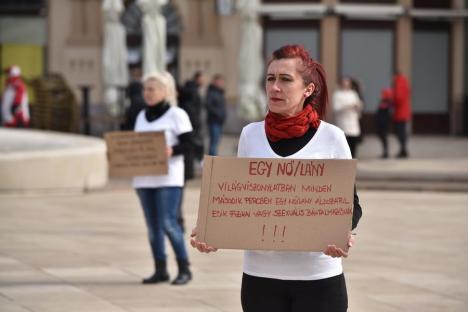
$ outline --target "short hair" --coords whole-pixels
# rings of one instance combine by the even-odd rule
[[[159,86],[165,89],[167,88],[167,79],[162,73],[158,72],[152,72],[145,74],[142,79],[142,82],[145,83],[151,80],[155,81],[158,85]]]
[[[195,72],[193,76],[193,79],[196,80],[200,78],[202,75],[203,77],[203,72],[199,70]]]

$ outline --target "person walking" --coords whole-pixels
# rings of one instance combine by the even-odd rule
[[[205,105],[207,112],[207,120],[210,140],[209,147],[209,155],[214,156],[218,155],[218,146],[222,135],[223,125],[225,121],[226,117],[226,107],[224,91],[224,78],[220,74],[216,74],[213,78],[212,83],[209,85],[206,96]]]
[[[392,89],[388,88],[384,88],[381,92],[381,97],[378,106],[376,114],[376,126],[377,134],[381,142],[383,151],[381,157],[385,159],[388,158],[388,134],[391,116],[391,111],[393,107],[393,94]]]
[[[395,130],[399,142],[400,148],[400,152],[395,156],[398,158],[406,158],[410,156],[407,149],[408,125],[411,120],[412,116],[411,105],[411,92],[409,83],[407,79],[404,75],[400,73],[395,73],[393,80],[393,84],[394,106],[393,119]]]
[[[243,128],[238,144],[238,157],[245,157],[303,159],[326,158],[351,159],[351,154],[342,130],[322,120],[325,116],[328,99],[328,93],[324,70],[321,64],[311,58],[303,46],[288,45],[275,50],[268,64],[265,89],[267,94],[269,110],[264,121],[252,123]],[[250,250],[244,251],[244,265],[241,292],[241,303],[244,312],[268,311],[273,312],[299,312],[303,311],[332,312],[342,312],[347,310],[348,300],[345,279],[342,266],[341,257],[347,257],[349,252],[330,244],[323,252],[258,251]],[[196,228],[192,234],[191,245],[201,252],[214,252],[216,248],[198,240]],[[356,228],[362,212],[355,189],[352,229]],[[353,246],[354,235],[350,232],[348,245]]]
[[[193,278],[189,266],[189,261],[182,229],[177,219],[179,215],[179,205],[181,200],[182,188],[184,184],[184,151],[190,146],[192,127],[188,116],[185,111],[168,103],[166,80],[162,74],[153,73],[145,76],[143,80],[143,96],[146,106],[137,116],[134,130],[138,132],[153,131],[164,131],[167,145],[165,151],[168,158],[168,174],[156,176],[136,176],[133,180],[133,184],[143,209],[148,230],[148,234],[155,267],[154,274],[142,280],[143,284],[152,284],[169,281],[169,275],[167,269],[167,257],[165,249],[165,235],[167,235],[174,251],[178,266],[178,276],[172,281],[173,285],[185,285]]]
[[[332,103],[335,116],[335,124],[344,131],[353,158],[357,158],[357,147],[361,131],[359,121],[362,109],[362,104],[356,91],[352,89],[352,80],[348,77],[343,77],[340,84],[340,88],[334,92]]]

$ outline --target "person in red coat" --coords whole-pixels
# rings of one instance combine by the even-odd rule
[[[393,96],[394,104],[393,119],[395,130],[400,146],[400,150],[396,157],[401,158],[406,158],[409,156],[406,145],[407,143],[408,124],[412,117],[411,106],[411,92],[409,83],[406,77],[400,73],[396,73],[393,79]]]
[[[2,99],[2,124],[6,127],[28,127],[30,122],[29,108],[28,97],[25,85],[21,77],[21,71],[19,67],[14,65],[6,69],[7,78],[5,82],[5,87]]]

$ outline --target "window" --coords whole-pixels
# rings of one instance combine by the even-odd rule
[[[0,0],[0,15],[6,15],[10,14],[19,15],[40,15],[44,14],[45,10],[45,0]]]
[[[341,0],[338,2],[345,4],[397,4],[397,1],[395,0]]]
[[[320,0],[282,0],[263,0],[262,2],[266,4],[280,4],[299,3],[307,4],[308,3],[319,3],[322,1]]]
[[[434,8],[441,9],[439,8],[446,9],[450,9],[451,7],[451,2],[453,1],[447,0],[413,0],[413,7],[416,8]]]

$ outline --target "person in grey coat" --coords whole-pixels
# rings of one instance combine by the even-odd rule
[[[209,155],[216,156],[218,152],[218,146],[222,135],[223,127],[226,117],[226,103],[224,91],[224,79],[222,75],[216,74],[213,78],[212,82],[208,88],[206,96],[205,105],[207,113],[207,118],[210,141],[209,146]]]

